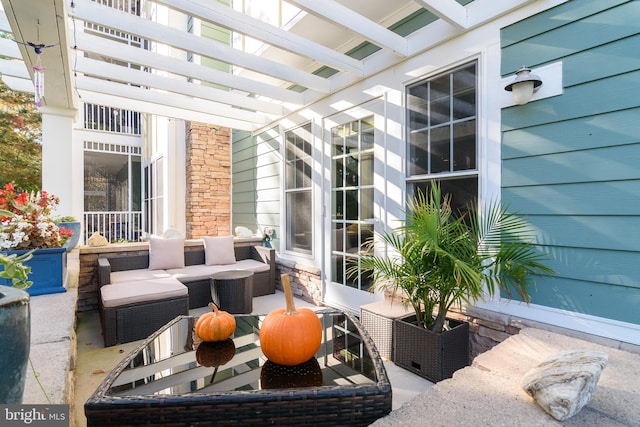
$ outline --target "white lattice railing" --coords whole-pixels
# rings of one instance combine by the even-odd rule
[[[84,242],[86,243],[91,235],[97,231],[110,242],[114,242],[123,240],[130,241],[139,241],[142,233],[142,212],[138,211],[117,211],[113,212],[84,212]]]

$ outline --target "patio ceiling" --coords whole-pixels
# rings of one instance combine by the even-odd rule
[[[280,28],[210,0],[168,0],[142,1],[143,16],[163,5],[177,12],[172,18],[185,20],[189,15],[264,43],[254,54],[205,38],[136,15],[104,6],[91,0],[1,0],[6,15],[0,16],[0,30],[13,34],[16,41],[54,45],[43,49],[39,59],[45,68],[44,106],[57,109],[76,109],[78,94],[83,101],[240,129],[255,130],[434,46],[535,0],[321,0],[288,0],[288,7],[295,6],[293,18]],[[0,70],[4,82],[14,89],[32,91],[33,67],[39,58],[32,47],[2,38],[0,42]],[[106,38],[84,31],[85,23],[110,28],[136,37],[157,48],[148,51],[124,43],[118,37]],[[227,64],[231,72],[219,70],[188,60],[189,55]],[[407,17],[417,17],[412,23],[420,22],[417,28],[403,25]]]

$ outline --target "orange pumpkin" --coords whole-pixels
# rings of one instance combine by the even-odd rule
[[[320,347],[322,338],[322,326],[316,313],[308,308],[295,309],[289,276],[282,275],[282,283],[285,295],[286,308],[279,308],[271,311],[265,318],[260,329],[260,342],[262,351],[268,360],[281,365],[291,366],[303,363],[312,358]]]
[[[204,341],[223,341],[230,337],[235,332],[236,324],[234,316],[225,311],[219,310],[215,304],[209,302],[209,305],[214,311],[202,315],[197,321],[195,327],[195,332],[198,337]]]

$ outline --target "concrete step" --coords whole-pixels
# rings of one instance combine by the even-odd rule
[[[640,426],[640,355],[537,329],[528,328],[502,342],[492,349],[478,356],[470,366],[455,373],[453,378],[439,382],[401,407],[371,425],[377,427],[390,427],[423,425],[455,427],[480,426],[518,426],[523,427],[546,426]],[[588,350],[603,351],[609,355],[609,361],[602,374],[589,404],[573,417],[560,423],[545,412],[525,393],[520,384],[524,374],[547,357],[562,350]]]

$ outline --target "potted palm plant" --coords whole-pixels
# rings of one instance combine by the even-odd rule
[[[419,193],[409,202],[404,223],[399,227],[380,235],[380,239],[368,243],[365,254],[360,260],[360,270],[373,275],[375,286],[385,290],[390,288],[394,295],[413,308],[416,314],[393,321],[394,363],[433,381],[451,377],[454,371],[469,364],[468,327],[467,322],[456,322],[447,318],[450,307],[473,303],[487,295],[492,296],[499,291],[509,299],[516,293],[524,302],[529,302],[533,276],[553,273],[552,269],[544,265],[546,255],[538,252],[533,244],[533,235],[527,222],[498,203],[491,203],[481,210],[471,206],[466,213],[453,212],[450,195],[442,196],[439,184],[434,182],[428,195]],[[383,243],[389,255],[376,255],[374,245]],[[349,272],[354,275],[357,269],[351,268]],[[426,339],[432,344],[419,344]]]

